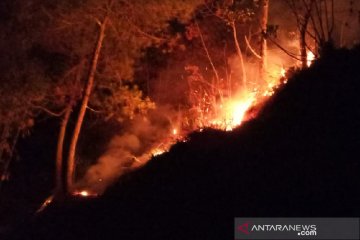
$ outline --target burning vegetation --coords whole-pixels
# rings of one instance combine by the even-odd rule
[[[224,131],[232,131],[248,120],[255,118],[266,101],[274,95],[277,90],[287,83],[293,73],[309,67],[328,48],[339,46],[351,47],[359,38],[359,31],[347,31],[350,25],[356,30],[359,25],[354,19],[354,11],[360,6],[351,1],[347,4],[332,0],[276,1],[263,0],[231,1],[212,0],[208,1],[102,1],[88,0],[75,3],[60,0],[50,4],[44,0],[31,0],[28,5],[20,8],[16,20],[4,20],[4,29],[14,35],[8,42],[0,38],[1,48],[4,56],[13,56],[7,51],[14,42],[18,47],[14,58],[0,65],[6,84],[1,84],[0,135],[0,184],[10,180],[9,167],[19,137],[27,135],[38,119],[54,118],[59,122],[56,148],[55,193],[45,201],[40,212],[55,199],[67,196],[79,198],[94,198],[104,193],[107,187],[123,174],[143,166],[152,158],[167,152],[176,142],[185,142],[189,133],[211,128]],[[103,125],[116,125],[110,134],[99,143],[98,139],[86,139],[86,133],[94,126],[101,132]],[[16,0],[13,7],[22,6],[21,1]],[[93,149],[95,144],[102,144],[101,150]],[[20,25],[19,29],[13,32],[14,25]],[[96,150],[97,154],[85,154]]]
[[[287,74],[285,68],[278,66],[274,66],[275,71],[268,74],[272,76],[271,82],[264,82],[263,85],[257,84],[253,84],[252,88],[239,87],[235,89],[230,90],[220,86],[213,86],[199,74],[198,68],[193,67],[187,80],[191,90],[189,98],[191,104],[189,109],[185,109],[175,111],[161,108],[153,111],[144,117],[140,117],[133,121],[132,125],[126,129],[126,133],[112,138],[105,152],[99,159],[97,163],[89,167],[84,177],[76,184],[76,190],[72,195],[80,197],[93,197],[103,193],[107,186],[124,173],[137,168],[143,165],[152,158],[167,152],[175,143],[187,141],[187,135],[194,131],[201,131],[206,128],[211,128],[226,131],[231,131],[239,126],[244,122],[256,117],[257,113],[261,110],[261,106],[275,93],[278,88],[287,83]],[[159,124],[159,117],[165,114],[167,123],[164,129]],[[309,55],[308,61],[309,67],[314,58]],[[95,194],[91,194],[80,189],[90,189]],[[189,72],[189,66],[184,69]],[[227,92],[232,92],[229,94],[224,94]]]

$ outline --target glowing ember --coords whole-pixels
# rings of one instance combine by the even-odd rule
[[[82,190],[80,191],[76,191],[72,194],[75,196],[87,198],[90,197],[98,197],[98,194],[93,192],[90,192],[86,190]]]
[[[281,77],[286,77],[286,70],[283,68],[281,68],[280,73]]]
[[[309,51],[307,53],[307,66],[310,67],[312,63],[315,59],[315,54],[314,56],[313,52]]]
[[[156,149],[153,149],[151,153],[153,156],[157,156],[162,154],[166,151],[165,150],[158,148],[154,148]]]
[[[45,200],[40,207],[36,212],[36,213],[40,213],[41,212],[52,203],[54,196],[52,195],[50,196],[46,199]]]
[[[262,94],[262,96],[267,97],[272,96],[274,93],[274,88],[276,85],[272,83],[269,83],[267,87]]]
[[[174,134],[172,135],[177,135],[178,132],[176,128],[174,128],[172,132]]]
[[[89,196],[89,193],[86,191],[82,191],[78,194],[85,197]]]

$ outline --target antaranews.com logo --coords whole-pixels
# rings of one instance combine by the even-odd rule
[[[297,233],[297,235],[302,236],[316,236],[317,232],[316,231],[316,226],[315,224],[311,225],[268,225],[270,224],[264,225],[257,225],[249,223],[245,223],[239,226],[238,225],[238,230],[244,234],[248,234],[256,232],[284,232],[284,231]]]
[[[359,239],[359,218],[245,218],[235,218],[235,239]]]

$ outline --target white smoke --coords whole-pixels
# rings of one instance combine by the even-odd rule
[[[169,117],[170,116],[178,116],[175,111],[170,110],[169,108],[162,107],[149,113],[147,117],[138,117],[132,121],[131,126],[126,128],[126,132],[113,137],[108,144],[104,153],[100,156],[95,164],[89,167],[83,178],[78,183],[76,188],[80,191],[84,189],[94,193],[102,194],[106,188],[123,174],[137,167],[142,165],[152,157],[151,150],[162,143],[163,141],[167,141],[174,125],[176,125],[177,120]]]

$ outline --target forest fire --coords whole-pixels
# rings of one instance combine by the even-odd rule
[[[265,88],[262,88],[245,91],[241,91],[236,95],[228,99],[224,99],[219,103],[210,105],[210,106],[203,109],[199,112],[201,117],[198,121],[198,125],[190,131],[201,131],[205,128],[211,128],[226,131],[231,131],[242,124],[245,119],[248,120],[255,117],[254,113],[249,114],[248,111],[253,107],[255,107],[263,103],[269,97],[273,95],[280,84],[286,84],[286,71],[283,67],[275,72],[276,80],[269,83],[267,83]],[[160,144],[158,144],[150,150],[149,158],[146,159],[142,158],[140,166],[141,165],[147,162],[151,157],[158,156],[168,151],[172,145],[180,141],[185,142],[187,141],[186,136],[189,132],[178,127],[170,129],[169,137],[162,140]],[[262,91],[258,89],[263,89]]]
[[[280,82],[279,80],[277,84],[267,84],[267,88],[261,92],[256,89],[246,92],[244,91],[231,98],[224,100],[218,104],[211,107],[213,111],[204,112],[200,115],[204,118],[199,121],[200,125],[193,129],[190,129],[190,131],[201,131],[205,128],[211,128],[226,131],[231,131],[242,124],[246,117],[248,121],[247,111],[252,107],[264,101],[265,99],[273,94],[276,87]],[[187,140],[186,136],[189,132],[189,130],[182,129],[181,124],[178,126],[170,128],[166,138],[158,141],[156,145],[140,156],[131,155],[135,163],[130,168],[137,168],[143,165],[152,158],[168,152],[171,147],[178,142],[186,142]],[[77,190],[72,191],[71,195],[76,198],[97,198],[104,192],[106,187],[108,184],[106,180],[103,183],[103,178],[95,175],[95,182],[85,181],[77,187]],[[53,195],[46,199],[37,212],[41,212],[53,202]],[[285,75],[285,69],[282,69],[278,79],[279,79]],[[92,173],[89,172],[89,176],[94,177]],[[94,187],[94,185],[99,185],[101,188]]]
[[[83,177],[77,182],[73,196],[81,198],[95,198],[103,194],[107,187],[123,174],[143,166],[151,159],[167,153],[175,143],[188,141],[187,135],[192,132],[202,132],[205,128],[210,128],[225,131],[231,131],[240,126],[245,122],[255,117],[266,100],[273,95],[280,85],[285,84],[287,75],[286,67],[291,65],[279,57],[272,54],[269,58],[278,60],[276,64],[272,64],[267,73],[266,79],[260,79],[259,75],[248,73],[248,87],[243,83],[241,76],[237,77],[233,84],[228,84],[220,81],[216,82],[202,74],[199,67],[193,66],[185,68],[188,84],[188,101],[189,105],[185,108],[178,107],[169,109],[160,107],[150,114],[138,118],[131,127],[126,128],[126,132],[114,136],[109,142],[103,154],[98,158],[97,163],[89,167]],[[164,121],[160,120],[163,115]],[[155,120],[151,120],[153,116]]]
[[[168,169],[174,168],[176,173],[182,167],[188,167],[195,172],[200,165],[193,165],[192,157],[205,156],[200,163],[218,169],[217,164],[227,165],[226,159],[243,161],[264,160],[286,154],[252,154],[250,150],[270,149],[269,142],[274,143],[274,150],[291,148],[280,146],[277,135],[286,140],[281,130],[285,129],[282,120],[288,121],[291,111],[300,106],[302,97],[311,94],[319,95],[329,84],[315,85],[320,87],[309,91],[290,98],[300,79],[310,77],[312,71],[321,81],[322,58],[326,59],[336,47],[351,48],[360,43],[358,11],[360,1],[310,0],[295,1],[243,0],[123,1],[73,1],[56,0],[50,2],[46,0],[3,0],[4,17],[0,17],[0,26],[7,37],[0,40],[3,59],[0,63],[2,78],[0,86],[0,192],[5,192],[14,206],[22,203],[12,188],[31,193],[30,203],[39,196],[50,196],[40,202],[37,213],[69,201],[84,202],[100,198],[110,186],[120,184],[147,171],[174,173]],[[267,133],[261,144],[246,137],[259,137],[258,132]],[[274,122],[281,131],[263,131]],[[241,144],[241,149],[226,143],[222,138]],[[284,101],[274,114],[270,113],[278,101]],[[26,179],[35,179],[31,189],[27,185]],[[321,109],[305,105],[306,112]],[[212,154],[223,146],[225,154]],[[302,121],[296,117],[289,129]],[[160,184],[169,182],[160,175]],[[199,177],[202,181],[204,171],[200,171]],[[338,71],[338,64],[333,64],[334,70]],[[211,156],[220,157],[210,162]],[[43,179],[54,179],[53,184]],[[190,184],[197,184],[191,177]],[[320,125],[325,126],[321,118]]]

